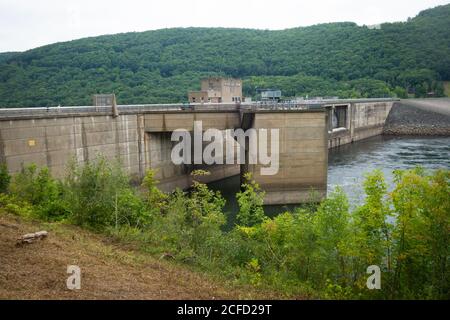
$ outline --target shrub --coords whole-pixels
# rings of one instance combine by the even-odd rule
[[[9,185],[11,178],[11,177],[9,174],[6,164],[2,163],[0,163],[0,193],[6,193],[8,190]]]
[[[151,215],[146,209],[143,200],[137,195],[135,190],[130,186],[128,177],[121,168],[119,163],[109,163],[102,157],[81,166],[72,162],[69,168],[68,174],[64,182],[64,198],[71,213],[71,218],[74,223],[78,225],[85,226],[97,229],[102,229],[113,226],[117,228],[122,225],[143,227],[149,223],[151,219]]]
[[[391,195],[397,221],[393,232],[394,254],[394,262],[393,296],[398,297],[433,298],[448,299],[450,295],[450,274],[448,263],[450,256],[450,237],[449,233],[450,223],[450,170],[438,171],[431,175],[427,175],[421,169],[404,172],[400,171],[396,172],[396,186]]]
[[[52,221],[64,219],[68,214],[65,204],[61,198],[61,194],[62,190],[59,182],[52,178],[48,168],[44,167],[39,170],[36,165],[32,164],[31,165],[24,167],[21,172],[13,176],[10,186],[11,193],[17,198],[24,202],[26,202],[33,206],[35,215],[45,220]]]
[[[265,193],[261,190],[259,185],[252,179],[251,174],[247,173],[245,177],[246,182],[242,185],[242,191],[237,194],[236,195],[239,207],[239,211],[237,215],[237,221],[239,225],[246,226],[251,226],[262,222],[265,218],[263,206],[264,199]]]
[[[217,243],[223,240],[223,233],[221,228],[226,222],[225,216],[222,210],[225,203],[225,201],[219,192],[215,192],[211,190],[204,184],[194,180],[191,193],[185,193],[180,190],[176,190],[173,194],[167,197],[165,204],[165,208],[160,214],[156,215],[149,231],[153,234],[154,240],[159,251],[171,252],[179,259],[187,261],[207,261],[210,263],[217,258],[220,251],[221,244]]]
[[[29,203],[22,201],[16,197],[12,195],[8,194],[0,194],[0,208],[3,208],[5,212],[20,216],[22,217],[29,218],[33,216],[34,208]]]
[[[155,170],[148,170],[143,180],[142,185],[145,191],[145,197],[147,205],[150,211],[154,211],[155,215],[166,208],[167,195],[160,191],[156,186],[160,182],[154,178],[155,174]]]

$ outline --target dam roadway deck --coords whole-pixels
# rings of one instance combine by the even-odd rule
[[[165,191],[189,187],[192,182],[191,171],[197,169],[208,169],[212,174],[203,178],[205,182],[217,180],[241,173],[250,172],[266,193],[265,204],[280,204],[307,202],[313,189],[320,198],[326,195],[327,184],[328,148],[373,136],[381,133],[386,119],[395,100],[389,99],[365,99],[361,100],[323,100],[291,103],[211,104],[131,105],[117,106],[118,114],[113,114],[111,107],[77,107],[0,109],[0,162],[6,163],[10,172],[18,172],[26,165],[32,163],[49,168],[55,177],[64,177],[67,164],[72,158],[79,163],[91,161],[100,155],[110,159],[118,159],[127,172],[138,179],[143,177],[147,169],[154,169],[161,188]],[[171,151],[175,143],[170,140],[173,130],[182,129],[193,131],[195,121],[201,121],[204,131],[211,129],[226,130],[245,129],[279,129],[279,171],[273,175],[261,175],[262,164],[241,165],[237,164],[209,165],[175,165],[171,159]]]

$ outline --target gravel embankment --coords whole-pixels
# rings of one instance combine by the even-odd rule
[[[387,135],[450,135],[450,98],[445,98],[443,99],[425,99],[403,100],[397,103],[395,103],[386,121],[384,131],[383,133]]]

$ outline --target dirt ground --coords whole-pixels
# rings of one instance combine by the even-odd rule
[[[135,299],[139,300],[146,299],[252,299],[277,298],[271,294],[255,292],[250,288],[235,288],[224,284],[181,266],[111,244],[106,238],[72,226],[26,222],[18,218],[0,213],[0,299]],[[78,265],[81,269],[81,290],[72,291],[67,289],[66,283],[68,276],[67,265]],[[27,233],[40,231],[45,230],[50,233],[47,239],[23,246],[16,246],[17,238]]]

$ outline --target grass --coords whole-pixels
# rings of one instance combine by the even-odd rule
[[[182,266],[172,261],[160,259],[135,248],[131,245],[122,244],[109,237],[97,234],[75,226],[62,223],[46,223],[25,219],[5,213],[0,210],[0,299],[135,299],[139,300],[148,299],[174,300],[185,299],[280,299],[282,295],[275,292],[229,283],[217,277],[206,275],[186,266]],[[72,292],[66,288],[67,265],[78,265],[82,271],[81,290]],[[43,230],[50,232],[48,239],[28,245],[16,247],[16,239],[23,234]]]

